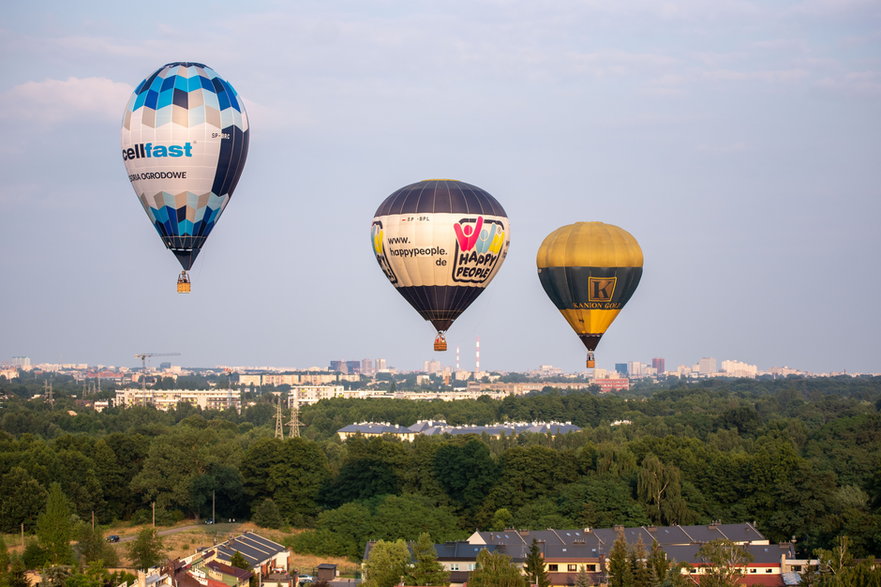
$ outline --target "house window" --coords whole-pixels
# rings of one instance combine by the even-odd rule
[[[588,564],[586,565],[585,565],[587,572],[596,572],[596,564]]]
[[[757,571],[756,569],[752,568],[748,571],[751,573],[756,573]]]
[[[558,565],[556,564],[549,564],[548,567],[548,571],[551,572],[557,572],[558,570]]]
[[[568,572],[577,572],[577,564],[568,564]]]
[[[764,571],[769,574],[772,573],[772,569],[769,568]]]
[[[459,564],[457,563],[451,563],[450,566],[450,570],[453,571],[459,571]]]

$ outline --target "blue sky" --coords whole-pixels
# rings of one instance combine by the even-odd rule
[[[597,349],[599,366],[663,356],[669,368],[707,356],[815,371],[881,371],[878,353],[881,230],[881,2],[816,0],[793,2],[713,1],[464,1],[41,3],[12,0],[0,22],[0,123],[5,131],[0,146],[0,363],[23,353],[36,362],[77,362],[137,365],[137,352],[181,352],[180,365],[243,365],[326,366],[329,360],[383,357],[399,369],[413,369],[432,358],[433,331],[388,284],[371,255],[369,223],[380,201],[400,187],[429,177],[456,178],[485,188],[503,204],[511,220],[511,244],[507,261],[494,282],[447,334],[451,350],[440,360],[452,366],[459,345],[462,368],[472,369],[474,340],[480,336],[483,369],[526,370],[548,363],[573,372],[583,367],[583,347],[540,288],[534,254],[548,232],[577,220],[599,220],[624,227],[640,241],[647,261],[641,286]],[[169,61],[205,62],[235,86],[247,106],[252,131],[248,162],[235,194],[192,271],[193,294],[179,297],[173,286],[179,267],[151,227],[126,178],[119,150],[119,124],[130,91],[147,75]]]

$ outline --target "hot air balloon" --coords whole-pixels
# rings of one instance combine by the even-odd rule
[[[546,237],[539,248],[536,260],[539,278],[547,294],[588,349],[586,365],[589,369],[595,367],[594,352],[602,336],[634,293],[642,275],[643,253],[635,238],[628,232],[616,226],[599,222],[578,222],[557,229]]]
[[[183,269],[178,279],[178,293],[190,293],[188,272],[229,201],[238,182],[246,160],[249,140],[249,123],[244,107],[232,86],[206,65],[189,62],[173,62],[158,69],[138,85],[125,108],[121,133],[122,157],[134,191],[165,245],[177,258]]]
[[[399,189],[386,198],[376,211],[371,230],[372,245],[377,262],[395,288],[437,331],[433,350],[444,351],[447,347],[445,333],[456,319],[483,291],[499,270],[506,256],[509,242],[509,223],[505,211],[495,198],[481,188],[460,181],[433,179],[418,182]]]

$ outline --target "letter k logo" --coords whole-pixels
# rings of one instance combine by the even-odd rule
[[[588,301],[595,302],[606,302],[611,301],[616,285],[617,277],[588,277]]]

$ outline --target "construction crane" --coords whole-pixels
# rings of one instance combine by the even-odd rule
[[[141,375],[142,385],[142,391],[145,391],[146,387],[146,360],[148,357],[167,356],[180,356],[180,353],[175,352],[171,353],[138,353],[133,356],[141,359],[142,365],[142,371]]]

